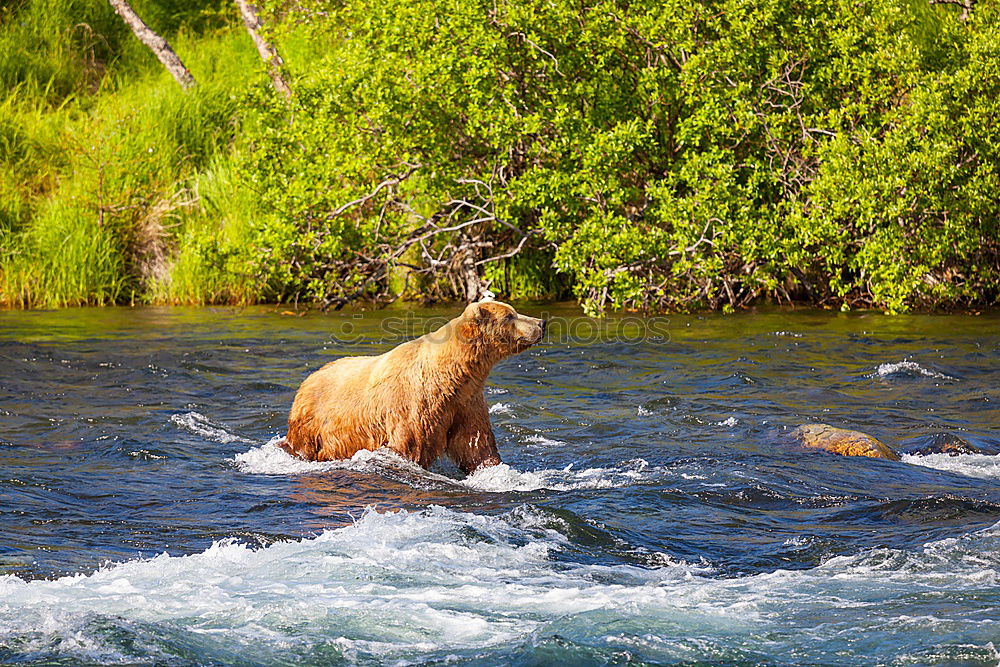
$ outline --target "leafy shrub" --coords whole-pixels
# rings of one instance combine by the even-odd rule
[[[387,288],[397,247],[436,220],[469,222],[486,210],[489,218],[422,251],[420,271],[443,255],[454,269],[454,248],[474,238],[484,249],[474,259],[523,249],[547,257],[588,308],[737,307],[762,296],[897,310],[997,298],[997,215],[988,193],[997,189],[996,93],[998,89],[996,5],[980,3],[968,25],[948,10],[903,2],[826,0],[791,3],[770,0],[675,3],[454,2],[389,0],[286,15],[284,37],[309,33],[322,57],[301,74],[291,108],[274,100],[253,138],[247,171],[270,213],[263,228],[275,297],[346,295],[363,283],[375,294]],[[344,213],[340,206],[373,192],[408,165],[420,164],[411,177]],[[456,216],[453,201],[476,199]]]
[[[509,298],[560,298],[571,292],[593,313],[609,308],[735,308],[763,299],[898,310],[994,303],[1000,290],[1000,238],[995,194],[1000,188],[1000,4],[979,0],[965,22],[958,7],[913,0],[710,0],[682,2],[420,0],[341,3],[274,0],[263,3],[265,25],[285,56],[295,93],[290,101],[276,94],[228,2],[147,0],[136,7],[172,39],[200,83],[184,94],[105,7],[59,0],[48,14],[38,0],[26,0],[0,14],[0,77],[11,92],[0,103],[0,166],[13,176],[0,185],[0,302],[24,304],[144,299],[171,302],[317,300],[336,307],[357,298],[464,299],[484,280]],[[109,259],[77,292],[37,275],[91,271],[88,250],[65,254],[36,241],[70,229],[58,216],[95,228]],[[67,21],[84,16],[102,45],[80,42]],[[20,45],[37,35],[41,47],[30,54]]]

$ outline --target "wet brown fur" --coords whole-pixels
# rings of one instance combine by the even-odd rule
[[[349,458],[359,450],[386,447],[426,468],[442,455],[448,455],[465,473],[500,462],[483,392],[486,379],[494,364],[505,357],[522,351],[540,340],[544,331],[544,321],[520,315],[509,305],[493,301],[470,304],[462,314],[436,331],[403,344],[380,356],[343,358],[325,365],[306,379],[297,392],[289,418],[288,433],[281,446],[290,453],[303,459],[320,461]]]

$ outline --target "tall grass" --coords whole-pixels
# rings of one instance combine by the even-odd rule
[[[0,13],[0,126],[0,305],[19,307],[74,305],[155,300],[174,302],[249,301],[255,298],[240,275],[236,255],[245,245],[240,240],[251,218],[252,199],[236,190],[228,157],[237,142],[237,110],[242,95],[260,80],[259,66],[248,36],[234,28],[216,28],[200,36],[185,29],[192,24],[202,30],[225,24],[221,2],[182,3],[163,0],[135,4],[156,30],[176,31],[168,36],[200,84],[193,90],[182,92],[104,2],[80,0],[30,0]]]
[[[87,304],[102,305],[118,302],[124,297],[128,284],[123,271],[123,254],[116,236],[109,228],[101,226],[88,211],[73,207],[72,203],[57,201],[47,205],[28,230],[17,239],[4,258],[4,270],[0,277],[0,289],[9,305],[21,307],[35,306],[50,307]]]
[[[35,100],[30,100],[19,87],[10,91],[5,99],[0,100],[0,164],[5,175],[0,180],[0,235],[17,230],[29,220],[35,203],[54,187],[56,174],[61,166],[58,133],[63,115],[57,111],[46,113]]]
[[[186,216],[178,238],[175,261],[170,272],[152,286],[151,298],[156,302],[193,304],[212,303],[246,304],[260,300],[263,288],[249,260],[253,247],[253,221],[257,211],[254,193],[239,185],[234,166],[235,157],[216,155],[208,166],[187,183],[200,205]]]
[[[53,0],[46,2],[33,0],[26,2],[14,2],[0,16],[0,89],[9,90],[20,87],[49,103],[56,104],[76,93],[96,90],[107,72],[124,56],[130,56],[137,52],[126,40],[128,30],[107,3],[87,0]]]

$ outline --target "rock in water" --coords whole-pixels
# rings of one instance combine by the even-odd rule
[[[791,435],[805,448],[822,450],[845,456],[860,456],[886,459],[896,461],[900,460],[899,456],[885,444],[873,437],[861,432],[837,428],[826,424],[806,424],[795,429]]]
[[[946,433],[939,433],[921,438],[909,446],[904,447],[902,451],[908,454],[917,454],[921,455],[945,453],[954,456],[965,454],[986,454],[991,452],[984,451],[958,436]]]

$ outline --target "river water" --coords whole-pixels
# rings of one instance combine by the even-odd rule
[[[487,386],[487,400],[504,465],[466,477],[445,463],[426,472],[383,451],[336,463],[301,463],[276,448],[296,386],[309,372],[342,355],[379,353],[456,313],[454,309],[291,315],[274,308],[121,308],[0,313],[0,661],[30,664],[553,664],[996,665],[1000,659],[1000,456],[1000,317],[849,315],[811,311],[590,321],[568,306],[523,306],[521,311],[553,319],[545,344],[498,364]],[[787,430],[812,421],[863,430],[899,449],[914,449],[938,434],[959,435],[984,454],[905,456],[900,463],[802,452],[787,440]]]

